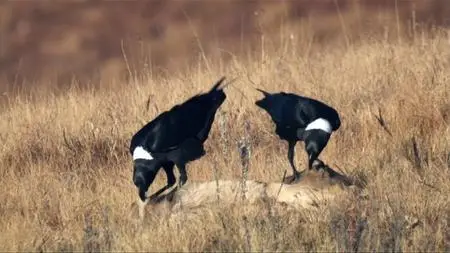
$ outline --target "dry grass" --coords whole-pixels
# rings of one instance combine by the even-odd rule
[[[393,42],[367,37],[348,45],[337,43],[315,49],[295,39],[286,41],[279,51],[265,46],[264,51],[245,57],[236,57],[227,65],[219,59],[209,59],[210,72],[203,61],[186,72],[174,73],[171,78],[149,78],[115,87],[84,91],[74,88],[59,96],[43,92],[29,98],[22,96],[12,98],[1,111],[0,183],[4,189],[0,192],[0,251],[9,251],[287,251],[446,251],[450,250],[449,225],[450,167],[450,44],[446,31],[441,31],[414,41]],[[189,180],[240,179],[242,174],[237,141],[247,134],[251,151],[248,179],[264,181],[278,181],[289,167],[286,156],[286,145],[275,136],[268,116],[253,104],[260,95],[252,88],[256,86],[272,91],[285,90],[325,100],[341,112],[343,126],[332,138],[322,157],[324,161],[368,182],[363,196],[350,193],[336,202],[320,205],[313,211],[297,211],[282,205],[265,202],[229,205],[220,202],[172,215],[164,212],[148,215],[143,226],[137,226],[131,207],[138,197],[131,181],[132,166],[128,150],[128,142],[133,132],[160,112],[198,92],[204,91],[223,74],[230,77],[239,76],[235,86],[227,89],[228,98],[218,114],[206,147],[207,156],[188,165]],[[296,164],[305,169],[306,159],[301,143],[297,149]],[[388,131],[376,121],[379,107]],[[165,180],[162,172],[156,185],[161,186]]]

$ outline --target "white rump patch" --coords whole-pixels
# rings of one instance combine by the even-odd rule
[[[145,150],[142,146],[137,146],[133,152],[133,160],[139,159],[152,160],[153,160],[153,158],[151,154]]]
[[[319,118],[308,124],[305,130],[309,130],[316,129],[324,131],[328,133],[330,133],[332,132],[332,128],[330,122],[322,118]]]

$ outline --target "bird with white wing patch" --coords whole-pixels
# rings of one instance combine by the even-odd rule
[[[314,161],[318,159],[319,155],[326,146],[332,133],[340,128],[341,122],[338,112],[333,108],[318,100],[289,93],[281,92],[272,94],[257,88],[257,90],[264,94],[264,98],[255,102],[257,106],[265,110],[271,117],[276,126],[276,134],[283,140],[288,141],[288,159],[293,171],[293,181],[298,180],[302,174],[296,170],[294,163],[294,154],[295,146],[298,141],[303,141],[305,144],[305,149],[308,155],[308,170],[312,169]]]
[[[190,162],[198,159],[205,155],[204,143],[207,139],[217,111],[225,100],[226,96],[223,90],[225,86],[219,87],[225,79],[225,76],[215,83],[209,92],[197,95],[180,104],[176,105],[169,110],[162,113],[153,120],[145,125],[132,137],[129,150],[132,156],[134,168],[133,175],[133,181],[138,190],[139,197],[144,205],[147,201],[147,194],[149,187],[153,182],[161,166],[167,174],[167,185],[153,194],[153,198],[175,184],[176,180],[173,169],[176,165],[180,173],[179,188],[187,182],[186,164]]]

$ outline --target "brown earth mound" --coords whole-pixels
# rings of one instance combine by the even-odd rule
[[[218,203],[223,205],[246,204],[253,204],[260,201],[269,201],[273,203],[280,203],[285,204],[297,210],[312,209],[327,201],[331,201],[337,196],[344,193],[349,189],[353,189],[357,188],[350,178],[340,174],[322,163],[313,170],[303,173],[300,180],[288,184],[281,182],[271,182],[267,183],[250,180],[245,181],[233,180],[225,180],[198,182],[188,182],[181,189],[175,188],[153,198],[149,202],[145,207],[144,215],[159,213],[169,213],[188,212],[195,209]],[[133,212],[137,215],[139,204],[133,204]],[[287,179],[283,181],[291,181]]]

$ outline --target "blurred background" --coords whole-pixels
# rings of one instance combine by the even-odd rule
[[[410,36],[424,28],[429,30],[439,26],[448,26],[450,22],[450,0],[411,1],[379,0],[331,0],[265,1],[238,0],[178,1],[153,0],[146,1],[0,1],[0,92],[11,92],[15,90],[26,90],[29,86],[48,85],[55,87],[63,87],[75,82],[80,86],[111,85],[143,74],[157,76],[170,74],[198,62],[202,58],[220,58],[224,61],[256,51],[265,46],[279,47],[285,42],[285,37],[300,43],[317,46],[333,40],[337,43],[356,43],[365,32],[395,40],[401,32],[403,36]]]

